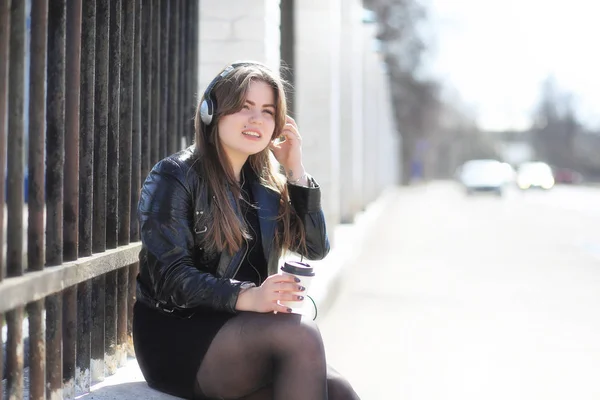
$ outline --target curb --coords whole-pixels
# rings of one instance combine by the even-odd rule
[[[337,225],[334,229],[335,242],[328,256],[323,260],[310,262],[316,268],[316,272],[321,279],[315,280],[310,290],[310,294],[316,304],[318,312],[317,321],[325,316],[335,302],[343,279],[343,270],[362,253],[362,243],[365,238],[379,221],[384,212],[397,198],[400,190],[396,187],[387,187],[378,198],[367,206],[364,211],[357,214],[353,223]],[[306,311],[307,316],[314,317],[314,311]],[[311,306],[307,305],[310,310]]]

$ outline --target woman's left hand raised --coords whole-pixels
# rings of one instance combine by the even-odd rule
[[[302,138],[300,134],[296,123],[292,117],[287,116],[285,125],[281,134],[285,139],[284,141],[276,141],[271,142],[270,147],[275,157],[279,163],[285,170],[286,175],[289,180],[295,180],[299,178],[305,173],[302,161]]]

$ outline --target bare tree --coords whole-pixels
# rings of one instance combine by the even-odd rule
[[[437,118],[441,105],[439,98],[439,84],[435,81],[419,77],[423,56],[426,46],[418,27],[426,18],[425,9],[416,0],[371,0],[364,3],[376,13],[378,25],[377,39],[380,40],[383,55],[390,81],[390,88],[396,125],[402,138],[402,184],[409,184],[413,167],[416,161],[424,168],[426,163],[423,148],[431,145],[432,135],[437,131]]]
[[[533,116],[532,141],[538,158],[560,168],[569,168],[581,171],[589,177],[600,178],[600,132],[591,132],[580,120],[576,113],[575,96],[570,92],[560,89],[554,77],[549,77],[543,82],[540,92],[540,99]]]

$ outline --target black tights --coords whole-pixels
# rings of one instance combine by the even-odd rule
[[[302,320],[299,315],[281,314],[266,314],[243,312],[228,321],[214,338],[198,371],[196,393],[200,398],[223,399],[270,400],[328,400],[358,400],[359,398],[350,385],[342,376],[326,364],[323,343],[319,330],[313,322]]]

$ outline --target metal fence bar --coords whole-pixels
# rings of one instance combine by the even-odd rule
[[[110,6],[109,59],[109,100],[107,156],[111,161],[107,167],[107,211],[106,234],[106,248],[112,249],[117,247],[118,211],[118,171],[119,149],[119,98],[121,43],[121,0],[114,0],[109,2]],[[116,356],[117,344],[117,271],[112,271],[106,275],[105,318],[105,359],[107,372],[110,376],[115,373],[117,368]]]
[[[185,2],[187,7],[186,14],[186,42],[185,51],[186,55],[185,76],[185,80],[184,84],[186,88],[185,106],[186,112],[184,115],[184,126],[186,130],[188,139],[188,144],[192,144],[194,140],[194,122],[193,122],[195,107],[196,93],[197,89],[195,85],[194,66],[197,62],[195,49],[197,41],[194,36],[196,19],[195,14],[196,10],[195,6],[196,2]]]
[[[188,84],[193,88],[192,97],[191,95],[192,113],[191,130],[192,140],[195,136],[194,129],[194,120],[196,107],[202,95],[198,90],[199,71],[198,70],[199,44],[199,16],[198,18],[200,3],[196,1],[191,3],[191,8],[190,17],[192,20],[191,34],[192,38],[191,42],[192,48],[192,57],[190,69],[191,73],[191,78]]]
[[[81,67],[80,141],[79,158],[79,235],[78,257],[88,257],[92,255],[92,233],[94,134],[95,68],[96,4],[96,0],[84,0],[82,10],[82,24],[81,47],[82,52]],[[87,392],[91,385],[90,367],[91,357],[91,306],[92,280],[87,280],[77,285],[77,353],[75,383],[76,390]]]
[[[79,181],[80,153],[80,102],[81,52],[82,7],[81,0],[67,0],[66,36],[65,113],[65,138],[64,181],[63,260],[70,261],[76,260],[78,256]],[[78,300],[77,287],[72,286],[65,289],[63,293],[63,397],[68,398],[74,398],[75,392],[76,358],[77,352],[77,308]]]
[[[117,274],[117,270],[106,273],[105,282],[106,287],[105,298],[105,354],[104,356],[106,372],[109,375],[116,373],[117,367],[117,359],[116,355],[117,349],[117,287],[118,283]]]
[[[9,72],[8,95],[8,137],[7,158],[8,176],[7,209],[8,213],[7,226],[7,253],[7,277],[21,276],[24,272],[23,263],[23,217],[24,189],[23,184],[24,178],[24,90],[25,52],[25,4],[21,2],[12,3],[11,10]]]
[[[96,35],[96,0],[84,0],[82,9],[81,56],[81,93],[80,116],[79,179],[79,236],[78,257],[86,257],[92,255],[92,225],[93,203],[94,140],[95,124],[94,118],[95,108],[95,69],[96,59],[95,55]],[[77,0],[80,4],[83,0]]]
[[[94,253],[106,251],[106,226],[107,176],[107,144],[108,130],[109,62],[109,19],[110,15],[109,4],[110,0],[97,0],[96,23],[96,39],[95,56],[96,60],[95,83],[94,129],[95,133],[94,152],[94,175],[93,202],[94,206],[93,219],[92,249]]]
[[[48,19],[49,23],[48,34],[47,115],[46,138],[46,208],[46,264],[50,266],[59,265],[63,262],[63,192],[64,146],[65,114],[65,65],[66,19],[66,0],[57,0],[49,3]]]
[[[150,125],[151,123],[151,148],[149,170],[159,160],[160,148],[160,121],[161,111],[160,107],[161,85],[160,61],[161,51],[161,42],[160,38],[161,28],[161,13],[159,0],[150,0],[152,3],[152,40],[151,71],[150,73],[152,77],[151,100]]]
[[[109,57],[109,102],[108,125],[107,157],[112,161],[108,163],[107,178],[107,211],[106,234],[106,248],[116,248],[118,241],[118,190],[119,172],[118,168],[119,152],[119,127],[120,95],[121,51],[121,0],[114,0],[109,2],[110,6]]]
[[[29,111],[28,200],[28,235],[27,244],[28,262],[28,271],[35,271],[42,270],[44,266],[44,249],[43,244],[44,234],[44,150],[46,117],[45,96],[46,68],[47,36],[48,11],[47,0],[33,0],[31,10],[30,78]]]
[[[8,138],[8,152],[7,156],[8,176],[7,211],[8,211],[7,228],[7,277],[14,277],[23,275],[23,230],[24,174],[24,108],[25,34],[26,11],[24,2],[12,3],[11,11],[8,98],[8,130],[10,134]],[[23,387],[23,373],[24,361],[22,324],[24,312],[22,305],[6,313],[6,321],[8,330],[7,341],[7,392],[9,399],[22,399]]]
[[[10,18],[10,12],[11,0],[0,0],[0,204],[4,210],[5,200],[5,177],[6,155],[6,124],[8,116],[7,111],[8,74],[9,58]],[[6,267],[4,257],[0,256],[0,281],[1,283],[6,273],[5,269]],[[0,255],[4,253],[4,236],[3,229],[0,229]],[[0,215],[0,226],[4,227],[4,211]],[[2,372],[3,362],[0,362],[0,372]],[[3,321],[3,315],[0,315],[0,321]],[[1,400],[2,393],[0,393],[0,400]]]
[[[19,307],[6,313],[7,335],[7,391],[8,399],[13,400],[21,400],[24,387],[23,364],[23,338],[22,325],[24,313],[23,307]]]
[[[185,143],[189,145],[187,118],[189,105],[187,97],[190,88],[186,85],[187,79],[187,65],[188,55],[186,51],[186,47],[188,42],[187,31],[188,23],[187,23],[189,16],[187,15],[189,2],[181,1],[179,7],[179,44],[178,48],[179,58],[179,65],[178,81],[177,85],[178,89],[178,102],[179,106],[178,110],[178,126],[180,131],[178,134],[180,137],[177,147],[181,147],[180,143]]]
[[[71,261],[78,258],[78,218],[79,196],[79,159],[80,127],[80,88],[81,66],[81,31],[82,27],[81,10],[81,0],[67,0],[66,45],[65,105],[65,155],[64,178],[64,243],[63,256],[64,260]]]
[[[47,0],[33,0],[31,11],[30,79],[29,125],[28,192],[28,207],[29,211],[27,248],[28,258],[28,271],[38,271],[44,269],[44,146],[46,117],[45,112],[45,92],[48,9]],[[45,333],[43,321],[44,300],[38,300],[27,305],[27,311],[29,322],[29,400],[45,400],[45,376],[46,370],[45,351]]]
[[[45,301],[46,317],[46,399],[63,399],[62,378],[62,292],[57,294],[48,296]]]
[[[130,241],[134,242],[139,240],[139,225],[137,222],[137,208],[141,186],[142,152],[142,115],[141,111],[142,103],[142,94],[141,47],[141,0],[135,0],[135,18],[134,22],[135,30],[133,48],[133,90],[132,109],[133,113],[132,126],[132,135],[131,168],[130,213],[130,228],[129,235]]]
[[[135,5],[133,55],[133,111],[131,173],[131,201],[130,208],[131,212],[130,227],[130,239],[133,243],[139,241],[139,225],[137,221],[137,205],[139,200],[141,187],[142,151],[142,134],[141,130],[142,120],[142,115],[141,110],[142,104],[142,72],[141,65],[142,47],[141,43],[142,25],[142,7],[141,0],[135,0]],[[138,270],[138,263],[136,262],[129,267],[127,305],[127,352],[129,356],[135,356],[132,333],[133,309],[135,300],[136,288],[135,282]]]
[[[127,305],[129,272],[127,266],[118,270],[117,276],[117,354],[116,352],[117,360],[118,367],[124,366],[126,362],[127,350],[126,352],[127,338],[127,316],[128,310]]]
[[[77,285],[65,288],[62,293],[62,374],[63,398],[72,399],[75,395],[76,362],[77,356],[77,334],[78,298]]]
[[[133,105],[133,53],[134,31],[134,0],[122,0],[122,12],[121,19],[122,23],[121,38],[120,114],[119,127],[119,205],[118,242],[120,246],[129,244],[130,227],[131,187],[131,179],[132,169],[131,165],[132,147]]]
[[[178,112],[179,105],[178,102],[178,90],[179,66],[179,25],[178,21],[179,17],[179,1],[169,1],[170,8],[169,13],[169,39],[168,58],[169,62],[168,85],[167,125],[165,133],[167,136],[167,155],[175,153],[179,145]]]
[[[66,32],[66,0],[57,0],[49,3],[48,20],[47,90],[46,159],[46,266],[56,266],[63,263],[63,183],[64,153],[65,107],[65,54]],[[62,398],[63,373],[62,356],[62,292],[46,297],[45,305],[46,309],[46,395],[47,399]]]
[[[46,371],[45,350],[45,332],[43,319],[44,301],[40,300],[27,305],[27,309],[29,328],[29,344],[30,348],[29,355],[29,400],[45,400],[45,375]]]
[[[170,40],[169,35],[169,11],[170,1],[166,0],[161,0],[160,5],[161,12],[160,53],[160,73],[161,91],[159,100],[161,105],[159,109],[160,115],[159,144],[159,159],[166,157],[167,153],[168,123],[168,108],[169,91],[168,93],[169,74],[171,73],[169,55]]]
[[[119,245],[129,245],[130,226],[131,190],[131,175],[132,171],[131,162],[132,143],[133,69],[134,14],[135,13],[134,0],[122,0],[121,55],[121,83],[119,149],[119,222],[118,239]],[[117,311],[118,315],[117,324],[117,353],[118,365],[122,366],[126,363],[127,323],[128,272],[127,268],[122,268],[118,272]]]
[[[151,134],[152,108],[152,64],[153,44],[152,35],[153,29],[152,20],[153,16],[152,1],[140,2],[142,10],[141,11],[140,34],[141,44],[141,99],[141,143],[142,147],[141,154],[141,179],[144,180],[148,174],[151,164],[152,132]]]
[[[96,44],[95,53],[96,59],[95,82],[95,114],[94,121],[95,129],[94,158],[93,219],[92,248],[94,253],[104,252],[106,248],[106,198],[107,176],[107,141],[108,101],[108,68],[109,46],[109,0],[96,0]],[[92,319],[90,372],[92,382],[104,381],[105,323],[105,274],[92,279],[92,300],[91,307]]]
[[[3,231],[4,221],[5,191],[6,140],[7,102],[8,69],[9,61],[10,17],[11,0],[0,0],[0,204],[2,208],[0,215],[0,247],[0,285],[6,273],[6,265],[4,261],[4,235]],[[4,376],[4,352],[0,352],[0,378]],[[4,321],[4,314],[0,312],[0,326]],[[3,390],[0,390],[0,400],[3,398]],[[0,345],[3,345],[3,338],[0,336]]]

